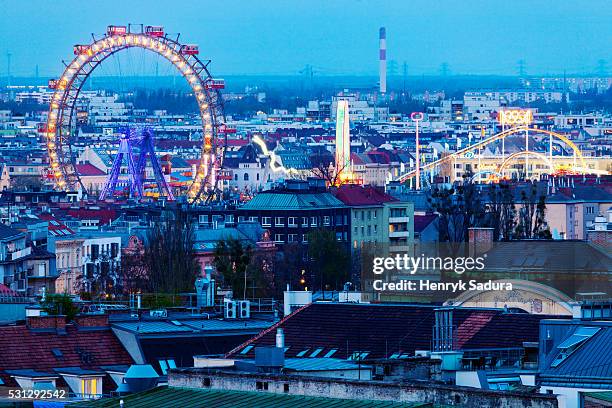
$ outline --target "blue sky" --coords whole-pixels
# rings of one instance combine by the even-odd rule
[[[452,74],[517,74],[517,60],[524,59],[529,74],[563,73],[590,73],[595,71],[599,59],[608,60],[608,72],[612,74],[612,0],[503,0],[265,0],[175,0],[123,1],[0,0],[0,76],[6,76],[6,52],[12,53],[12,74],[18,76],[33,75],[37,64],[41,76],[51,76],[62,70],[61,60],[71,58],[71,45],[88,41],[92,32],[103,33],[107,24],[140,23],[165,26],[168,32],[181,32],[185,41],[199,44],[204,55],[213,60],[212,70],[224,74],[296,74],[308,63],[320,74],[377,74],[378,27],[387,27],[388,59],[397,61],[400,70],[404,60],[413,75],[438,73],[442,62],[448,62]]]

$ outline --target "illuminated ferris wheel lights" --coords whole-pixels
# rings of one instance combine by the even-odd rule
[[[208,95],[203,92],[205,80],[212,80],[204,64],[196,58],[191,59],[190,55],[196,55],[198,50],[196,45],[185,45],[162,38],[163,30],[160,35],[128,33],[126,26],[109,26],[105,37],[86,45],[80,45],[74,52],[76,56],[66,68],[60,79],[53,81],[55,92],[51,100],[45,133],[50,170],[48,175],[55,175],[55,185],[62,188],[75,188],[75,183],[80,181],[79,176],[70,160],[71,156],[66,156],[66,147],[71,143],[71,139],[76,132],[73,123],[58,123],[59,118],[72,117],[74,107],[67,102],[63,103],[68,97],[78,99],[80,88],[76,88],[83,81],[75,81],[76,75],[83,75],[85,80],[96,66],[110,55],[128,46],[137,46],[146,50],[150,50],[167,59],[177,68],[193,90],[193,94],[200,108],[203,138],[200,164],[187,191],[191,197],[198,197],[203,191],[215,191],[215,188],[209,188],[215,170],[210,168],[211,163],[211,152],[216,146],[214,127],[211,121],[212,115],[217,115],[217,111],[211,113],[207,99]],[[76,96],[71,94],[76,90]]]

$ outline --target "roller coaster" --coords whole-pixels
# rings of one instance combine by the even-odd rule
[[[492,169],[479,170],[471,179],[480,179],[487,175],[489,179],[502,178],[511,163],[522,157],[527,161],[528,157],[533,157],[545,164],[548,169],[546,173],[553,174],[560,171],[569,172],[575,174],[608,174],[607,171],[599,170],[589,167],[581,151],[576,144],[564,135],[548,130],[525,125],[510,128],[436,160],[421,165],[420,170],[432,174],[444,166],[452,165],[454,170],[457,161],[468,160],[476,163],[480,158],[480,153],[484,147],[492,143],[500,141],[504,142],[506,138],[510,136],[524,134],[526,141],[525,150],[507,154],[503,146],[501,150],[501,156],[495,158],[497,163]],[[566,159],[570,159],[570,166],[556,166],[555,162],[561,156],[553,155],[552,142],[554,138],[562,142],[573,152],[570,157],[562,156]],[[544,135],[550,137],[550,146],[548,154],[527,149],[529,137],[535,135]],[[413,168],[395,178],[395,180],[404,183],[416,177],[417,169]],[[524,168],[528,171],[528,165]]]

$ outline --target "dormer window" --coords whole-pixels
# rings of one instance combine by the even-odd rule
[[[601,328],[593,327],[579,327],[572,335],[558,345],[559,354],[555,358],[551,364],[551,367],[557,367],[562,363],[575,351],[583,344],[598,332]]]

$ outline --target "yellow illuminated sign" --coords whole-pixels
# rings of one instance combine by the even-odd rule
[[[533,118],[531,110],[512,109],[508,110],[503,110],[499,112],[498,119],[502,126],[508,125],[512,126],[521,125],[528,125],[532,123]]]

